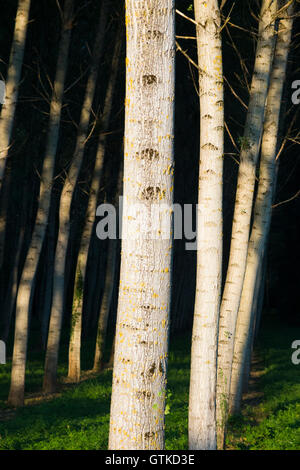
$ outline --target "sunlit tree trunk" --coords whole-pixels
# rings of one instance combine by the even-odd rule
[[[253,299],[256,279],[263,254],[266,250],[266,245],[271,219],[271,209],[276,171],[276,165],[275,161],[278,137],[280,109],[283,88],[286,72],[286,68],[292,29],[292,18],[288,16],[280,20],[274,61],[267,101],[262,143],[258,191],[254,211],[254,217],[248,251],[246,271],[237,322],[231,387],[232,413],[239,412],[241,403],[243,383],[243,373],[251,345],[250,334],[254,322]],[[292,14],[291,6],[288,11],[288,15]]]
[[[80,359],[83,301],[83,289],[86,272],[89,248],[93,230],[96,212],[97,202],[103,169],[106,143],[106,136],[105,132],[109,125],[112,107],[121,49],[122,39],[122,29],[120,25],[116,41],[111,70],[107,88],[103,112],[101,120],[101,134],[99,140],[94,171],[92,179],[88,204],[80,246],[77,261],[74,288],[71,325],[71,331],[69,347],[69,365],[68,376],[70,380],[78,381],[80,377]]]
[[[218,448],[222,449],[224,445],[226,423],[227,419],[234,340],[236,321],[242,291],[246,265],[255,180],[255,175],[261,139],[261,131],[263,124],[265,106],[274,49],[275,25],[275,16],[277,9],[277,0],[263,0],[259,20],[259,31],[254,69],[251,87],[249,104],[244,133],[241,143],[240,161],[232,229],[230,253],[228,268],[222,300],[220,316],[218,351],[217,407],[218,439]]]
[[[50,393],[55,391],[60,338],[64,306],[64,298],[66,275],[65,271],[68,242],[70,235],[70,213],[73,194],[82,164],[85,146],[88,135],[91,112],[97,82],[99,62],[102,54],[107,14],[108,3],[106,0],[102,5],[97,33],[95,41],[90,74],[87,83],[84,100],[82,106],[79,127],[74,154],[66,180],[62,191],[59,209],[59,229],[54,264],[53,289],[53,295],[49,327],[43,388],[46,393]]]
[[[122,246],[120,282],[115,347],[109,441],[109,449],[142,450],[164,448],[164,420],[171,282],[172,237],[171,222],[171,208],[173,200],[173,171],[174,95],[174,51],[175,39],[174,22],[175,0],[144,0],[139,2],[127,0],[126,7],[127,44],[124,157],[124,203],[122,223]],[[153,221],[153,208],[163,211],[161,216],[165,223],[164,229]]]
[[[200,158],[198,200],[197,241],[197,272],[193,330],[192,335],[191,369],[189,411],[189,448],[193,450],[200,449],[212,450],[216,448],[216,360],[218,325],[221,289],[222,255],[222,190],[224,130],[224,100],[220,27],[220,13],[217,0],[204,1],[196,0],[194,4],[195,16],[197,23],[197,38],[199,77],[200,115]]]
[[[46,147],[46,152],[41,175],[40,193],[38,209],[30,246],[27,255],[20,282],[16,303],[16,318],[11,383],[9,395],[9,404],[16,406],[23,405],[24,399],[25,371],[26,362],[28,331],[28,325],[30,302],[30,298],[33,291],[34,280],[46,230],[48,216],[51,197],[51,187],[54,175],[56,150],[58,142],[60,118],[62,106],[64,86],[68,60],[67,61],[72,25],[72,16],[73,0],[66,0],[65,4],[64,15],[63,30],[60,42],[59,49],[56,75],[54,84],[53,95],[50,108],[49,129]]]
[[[5,102],[2,107],[0,118],[0,196],[1,194],[2,185],[8,153],[11,146],[11,140],[15,113],[18,97],[19,86],[21,75],[23,60],[30,7],[30,0],[19,0],[15,23],[15,27],[5,86],[6,90]],[[5,207],[1,207],[0,222],[0,267],[2,263],[5,234],[5,226],[6,212]],[[1,205],[7,206],[2,197]]]

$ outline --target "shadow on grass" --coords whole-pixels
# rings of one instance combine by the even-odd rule
[[[256,392],[261,395],[255,403],[244,396],[243,414],[231,418],[228,433],[228,449],[300,449],[300,379],[299,368],[291,363],[291,345],[294,340],[300,338],[300,328],[289,328],[267,319],[262,326],[262,330],[256,346],[256,359],[253,363],[254,370],[262,372],[255,379],[253,383]],[[41,397],[32,396],[32,402],[21,409],[17,410],[15,415],[8,415],[7,419],[2,420],[0,410],[0,449],[33,449],[82,450],[107,449],[112,372],[107,370],[97,376],[85,380],[78,385],[62,384],[59,395],[45,400]],[[188,446],[188,404],[190,361],[190,336],[182,335],[171,339],[170,347],[167,391],[166,448],[170,450],[186,450]],[[40,391],[43,375],[43,358],[36,353],[31,353],[28,364],[26,391],[31,394]],[[0,381],[0,407],[4,408],[9,386],[10,364],[1,368]],[[83,368],[88,369],[92,365],[93,344],[85,344],[83,351]],[[58,376],[63,377],[67,372],[67,347],[62,347]]]
[[[259,363],[253,363],[252,373],[261,372],[254,382],[255,391],[260,395],[256,404],[250,397],[252,392],[244,395],[241,415],[231,417],[229,423],[228,437],[227,441],[229,448],[261,450],[300,450],[300,378],[299,369],[291,361],[292,350],[291,345],[294,340],[300,338],[300,328],[287,326],[281,323],[275,318],[266,317],[261,330],[255,349],[256,353],[260,359]]]
[[[0,449],[86,449],[94,449],[105,448],[107,444],[109,417],[111,382],[111,371],[104,371],[99,377],[87,380],[76,386],[69,386],[62,391],[62,395],[49,401],[38,401],[17,410],[14,418],[0,422]]]

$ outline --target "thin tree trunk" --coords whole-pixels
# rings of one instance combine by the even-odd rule
[[[265,290],[266,280],[267,268],[268,264],[267,259],[267,253],[265,253],[262,261],[263,265],[262,267],[261,282],[259,290],[259,294],[257,304],[256,311],[254,312],[255,316],[255,322],[253,332],[253,342],[254,342],[258,335],[260,328],[261,321],[264,303]]]
[[[166,379],[170,309],[172,246],[171,214],[173,199],[173,178],[174,100],[175,76],[174,72],[175,38],[175,0],[150,0],[144,1],[126,0],[127,43],[124,156],[124,204],[122,222],[122,246],[120,282],[110,419],[109,449],[142,450],[164,449],[164,422]],[[164,229],[153,221],[153,209],[157,210],[165,223]],[[129,212],[135,208],[137,212],[131,217]]]
[[[109,368],[113,368],[114,361],[115,347],[115,335],[114,333],[113,341],[112,343],[110,356],[109,360],[106,365],[106,368],[111,369]]]
[[[47,256],[45,265],[46,271],[44,275],[45,279],[45,283],[43,297],[43,301],[41,309],[40,319],[41,327],[41,343],[43,350],[46,350],[49,326],[49,321],[51,312],[51,308],[53,289],[53,284],[54,262],[56,242],[56,231],[55,222],[57,206],[56,207],[56,203],[54,209],[52,206],[49,214],[48,225],[48,235]]]
[[[239,412],[241,403],[243,383],[243,372],[245,368],[245,362],[251,346],[249,336],[253,326],[254,317],[253,312],[253,297],[257,275],[261,258],[266,248],[271,219],[271,209],[276,171],[276,154],[281,100],[286,72],[287,61],[291,37],[293,19],[291,18],[292,6],[288,10],[288,17],[280,20],[275,56],[268,95],[262,145],[259,181],[257,197],[255,205],[253,226],[250,238],[247,261],[247,266],[237,323],[231,388],[232,398],[232,409],[233,413]]]
[[[255,323],[258,312],[259,306],[262,306],[261,295],[263,295],[263,277],[266,263],[263,255],[259,264],[256,278],[255,287],[253,295],[252,310],[253,310],[252,314],[254,319],[253,323],[253,327],[249,333],[248,341],[251,343],[247,344],[247,349],[248,353],[245,361],[245,365],[243,377],[243,393],[246,393],[248,390],[249,379],[251,370],[251,364],[253,348],[254,338],[254,333]],[[230,394],[229,408],[229,412],[231,415],[231,396]],[[234,356],[233,361],[234,363]]]
[[[224,125],[224,109],[223,102],[224,98],[222,64],[222,49],[220,31],[220,13],[217,0],[210,0],[206,2],[196,0],[194,4],[195,16],[197,23],[197,38],[199,77],[200,111],[200,157],[198,203],[197,238],[197,272],[193,330],[192,335],[191,368],[189,411],[189,449],[196,450],[211,450],[216,448],[216,360],[218,325],[221,290],[222,256],[222,189],[223,167]]]
[[[11,141],[15,112],[18,98],[19,86],[21,75],[26,38],[30,7],[30,0],[19,0],[15,23],[14,35],[12,44],[5,87],[6,91],[5,103],[3,104],[0,117],[0,185],[1,205],[7,206],[3,200],[3,194],[1,193],[2,185],[8,153],[11,146]],[[5,207],[1,207],[0,224],[0,266],[2,266],[5,235],[5,228],[6,212]]]
[[[96,343],[94,360],[93,371],[98,372],[102,370],[103,366],[103,359],[105,344],[107,325],[110,309],[112,296],[114,285],[114,278],[116,262],[116,251],[117,245],[116,240],[109,240],[108,245],[107,265],[106,272],[103,296],[102,297],[101,306],[98,323]]]
[[[1,339],[6,343],[8,339],[10,330],[11,322],[15,305],[15,301],[17,293],[18,285],[18,279],[19,265],[21,253],[22,248],[24,240],[24,233],[25,229],[23,226],[20,231],[19,237],[16,249],[16,254],[15,256],[13,269],[10,275],[9,285],[4,298],[4,303],[3,310],[5,315],[3,333]]]
[[[95,352],[93,370],[98,373],[104,367],[103,360],[107,328],[108,321],[112,300],[112,296],[114,288],[116,269],[116,261],[118,245],[118,240],[108,240],[108,246],[107,263],[105,281],[103,294],[101,303],[101,307],[98,322],[97,334]],[[123,173],[123,166],[121,163],[119,171],[117,189],[115,199],[115,207],[117,216],[118,218],[119,206],[119,197],[122,193]]]
[[[44,392],[51,393],[55,391],[56,385],[57,368],[61,330],[64,306],[66,256],[67,256],[68,241],[70,236],[70,213],[73,194],[82,164],[85,146],[88,135],[89,125],[92,106],[97,82],[99,62],[102,54],[108,6],[108,1],[103,1],[100,17],[94,48],[91,71],[88,80],[80,118],[79,129],[73,159],[61,195],[59,210],[59,228],[57,244],[55,254],[53,284],[53,295],[46,355],[43,388]]]
[[[80,361],[81,337],[82,325],[83,291],[84,281],[86,277],[88,254],[94,223],[98,196],[103,169],[106,140],[106,136],[105,132],[108,128],[112,109],[113,97],[117,75],[122,41],[122,29],[120,25],[116,41],[111,70],[111,74],[109,78],[106,94],[103,113],[101,121],[101,131],[98,146],[94,171],[92,180],[87,210],[76,267],[71,325],[71,331],[69,347],[69,362],[68,379],[75,381],[79,381],[81,368]]]
[[[259,25],[259,32],[253,76],[247,117],[244,134],[241,144],[241,150],[232,231],[230,253],[228,268],[222,300],[220,316],[218,351],[217,405],[218,448],[223,449],[225,440],[225,432],[228,413],[228,407],[236,321],[241,297],[246,266],[255,181],[255,175],[261,139],[261,131],[263,124],[265,106],[274,49],[275,25],[275,17],[277,9],[277,0],[263,0],[261,9]]]
[[[60,42],[56,76],[50,110],[49,129],[46,151],[41,178],[40,194],[39,203],[35,224],[30,246],[27,255],[20,282],[16,304],[16,317],[13,359],[10,390],[8,400],[11,405],[18,406],[22,406],[24,402],[25,372],[28,334],[30,300],[33,289],[35,275],[39,259],[46,230],[49,209],[51,198],[51,185],[54,177],[55,159],[58,141],[60,120],[62,105],[65,78],[66,74],[68,53],[71,33],[71,20],[73,0],[66,0],[64,14],[63,30]]]
[[[2,313],[4,316],[4,320],[3,331],[1,339],[3,339],[6,344],[9,336],[11,323],[15,306],[18,287],[19,281],[20,265],[20,261],[25,239],[26,213],[28,202],[28,189],[25,184],[24,191],[22,197],[22,203],[20,215],[19,220],[19,229],[18,238],[16,246],[16,251],[14,255],[13,264],[12,269],[9,274],[9,282],[7,287],[3,296],[3,302]]]

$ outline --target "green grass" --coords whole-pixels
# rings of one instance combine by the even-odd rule
[[[258,366],[261,370],[261,374],[255,386],[256,390],[262,394],[259,403],[253,404],[250,399],[248,404],[245,399],[241,415],[230,419],[228,438],[228,443],[231,448],[246,450],[300,450],[300,365],[293,365],[291,361],[292,350],[291,345],[294,339],[300,339],[300,328],[286,326],[279,323],[275,318],[269,317],[265,322],[256,346],[256,353],[260,361]]]
[[[112,371],[104,371],[101,375],[86,380],[75,386],[65,385],[58,396],[46,401],[32,400],[32,403],[16,411],[15,415],[5,420],[0,420],[0,449],[72,450],[107,449]],[[300,366],[291,365],[291,344],[294,339],[300,339],[300,329],[285,327],[274,322],[266,322],[258,342],[257,351],[261,361],[262,375],[256,385],[258,391],[263,391],[263,397],[260,403],[244,404],[242,415],[231,419],[228,433],[228,448],[233,449],[300,449]],[[190,339],[186,336],[172,338],[169,359],[169,364],[166,423],[166,449],[171,450],[187,449],[187,417],[188,407]],[[26,396],[33,396],[40,391],[43,375],[43,357],[38,350],[30,353],[28,362],[26,388]],[[0,416],[7,412],[6,401],[9,385],[10,363],[0,368]],[[93,344],[87,341],[83,349],[83,368],[88,369],[92,364]],[[64,377],[67,372],[67,346],[62,346],[61,351],[61,360],[59,364],[59,376]]]

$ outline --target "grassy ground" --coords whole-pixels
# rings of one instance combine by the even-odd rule
[[[242,414],[237,417],[231,418],[228,436],[228,447],[237,449],[264,450],[300,450],[300,365],[294,365],[291,361],[292,352],[291,345],[295,339],[300,339],[300,328],[286,326],[281,324],[274,318],[269,317],[264,324],[255,349],[249,390],[248,394],[244,396]]]
[[[57,395],[47,400],[39,394],[43,373],[43,358],[40,353],[32,351],[29,357],[26,391],[26,407],[16,410],[7,408],[5,402],[8,393],[10,364],[0,367],[0,449],[36,449],[40,450],[53,449],[107,449],[111,381],[111,371],[105,371],[99,376],[88,376],[77,386],[62,384],[61,389]],[[283,326],[273,321],[267,321],[264,325],[256,348],[249,393],[245,396],[242,415],[231,419],[227,443],[229,449],[300,449],[300,365],[296,366],[291,363],[291,344],[293,340],[300,339],[300,329]],[[166,424],[166,448],[172,450],[187,449],[187,420],[189,377],[189,361],[190,341],[188,337],[182,336],[172,339],[170,353]],[[91,364],[93,349],[91,343],[86,343],[83,352],[83,368],[88,369]],[[59,375],[62,379],[66,374],[67,347],[62,347]]]

